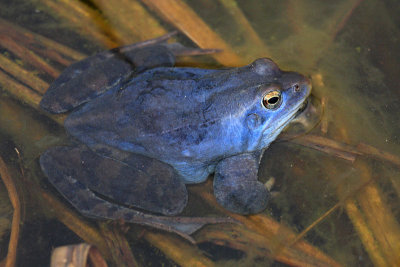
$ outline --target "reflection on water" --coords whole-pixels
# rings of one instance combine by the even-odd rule
[[[400,5],[393,0],[313,1],[167,1],[157,4],[153,0],[133,1],[66,1],[11,1],[0,0],[0,82],[1,90],[0,107],[1,155],[17,184],[23,213],[18,256],[20,263],[32,258],[39,264],[46,265],[49,260],[50,247],[79,242],[79,237],[98,246],[110,263],[121,264],[124,258],[112,248],[118,247],[141,264],[162,262],[168,265],[223,264],[248,266],[281,264],[294,265],[357,266],[389,266],[399,262],[400,237],[399,210],[400,179],[398,174],[400,145],[398,73],[400,53],[398,12]],[[61,126],[62,117],[47,117],[37,105],[46,87],[67,65],[101,49],[157,37],[174,29],[184,32],[175,39],[187,45],[223,49],[221,53],[208,57],[182,58],[180,64],[213,67],[217,65],[244,65],[261,56],[271,57],[284,69],[295,70],[310,76],[313,81],[313,94],[325,111],[319,125],[305,135],[301,133],[297,138],[275,142],[265,153],[259,173],[260,180],[266,181],[271,176],[275,178],[274,196],[264,214],[250,217],[234,217],[243,224],[209,226],[192,236],[200,245],[192,245],[171,234],[131,225],[105,224],[83,218],[65,209],[70,207],[44,179],[37,162],[38,156],[49,147],[68,142]],[[190,187],[190,204],[184,215],[195,216],[225,214],[213,205],[210,183]],[[0,261],[5,257],[10,234],[11,208],[5,188],[0,183]],[[298,233],[304,234],[304,240],[293,244]],[[44,241],[32,246],[33,236]],[[111,239],[121,241],[110,244],[105,241]],[[14,147],[19,149],[21,156],[16,155]],[[40,247],[43,254],[32,247]]]

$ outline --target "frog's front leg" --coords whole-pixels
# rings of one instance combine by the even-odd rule
[[[230,157],[222,160],[216,167],[214,179],[214,193],[218,202],[225,208],[233,212],[243,214],[253,214],[263,211],[266,207],[270,194],[264,184],[258,181],[258,172],[260,157],[263,153],[247,153]]]

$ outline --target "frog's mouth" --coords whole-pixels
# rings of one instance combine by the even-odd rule
[[[269,130],[265,130],[263,134],[263,140],[270,140],[271,138],[276,139],[272,136],[275,136],[280,133],[291,121],[301,114],[306,110],[310,102],[307,97],[303,102],[304,103],[299,104],[297,111],[293,111],[292,113],[288,115],[287,119],[282,122],[277,128],[270,132],[267,131]]]
[[[309,104],[310,103],[309,98],[306,98],[297,111],[294,115],[293,118],[295,118],[305,111],[307,108]]]
[[[291,117],[290,115],[287,121],[282,125],[281,129],[283,129],[304,112],[306,111],[309,104],[310,103],[309,98],[306,98],[303,102],[299,107],[296,112],[292,113]]]
[[[307,97],[299,106],[296,111],[294,111],[290,114],[288,116],[286,120],[283,120],[282,124],[281,124],[276,128],[269,132],[268,129],[264,130],[262,140],[269,140],[274,139],[276,138],[272,136],[276,136],[280,133],[289,125],[292,120],[299,116],[305,111],[306,111],[308,106],[309,106],[311,101],[310,102],[309,97]]]
[[[291,121],[303,113],[307,108],[309,104],[309,98],[306,98],[299,106],[297,110],[289,115],[287,120],[282,124],[284,125],[283,127],[290,123]]]
[[[294,112],[288,118],[278,129],[279,133],[281,131],[295,119],[299,116],[305,111],[306,111],[308,106],[310,102],[308,97],[302,102],[304,103],[300,104],[298,110]]]

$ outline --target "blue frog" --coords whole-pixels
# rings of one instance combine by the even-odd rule
[[[297,72],[283,71],[269,58],[261,58],[246,66],[236,68],[216,69],[206,69],[187,67],[174,67],[175,57],[185,53],[189,49],[175,44],[167,44],[163,38],[102,52],[69,66],[50,87],[41,101],[41,107],[51,113],[71,112],[65,120],[65,129],[75,140],[76,145],[54,147],[45,152],[40,159],[41,167],[50,181],[78,210],[87,215],[118,219],[131,220],[137,213],[132,208],[164,215],[175,215],[180,213],[186,205],[188,196],[185,184],[202,183],[214,172],[214,194],[219,204],[230,211],[241,214],[254,214],[264,210],[270,195],[268,189],[257,179],[259,164],[263,152],[301,110],[311,91],[311,81]]]

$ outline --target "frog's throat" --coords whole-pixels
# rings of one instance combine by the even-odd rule
[[[292,112],[287,115],[285,120],[277,127],[273,129],[270,127],[266,128],[263,132],[261,143],[261,147],[265,147],[269,145],[272,141],[274,141],[277,137],[283,130],[298,114],[299,109],[300,109],[306,100],[308,98],[306,98],[301,102],[294,108]]]

